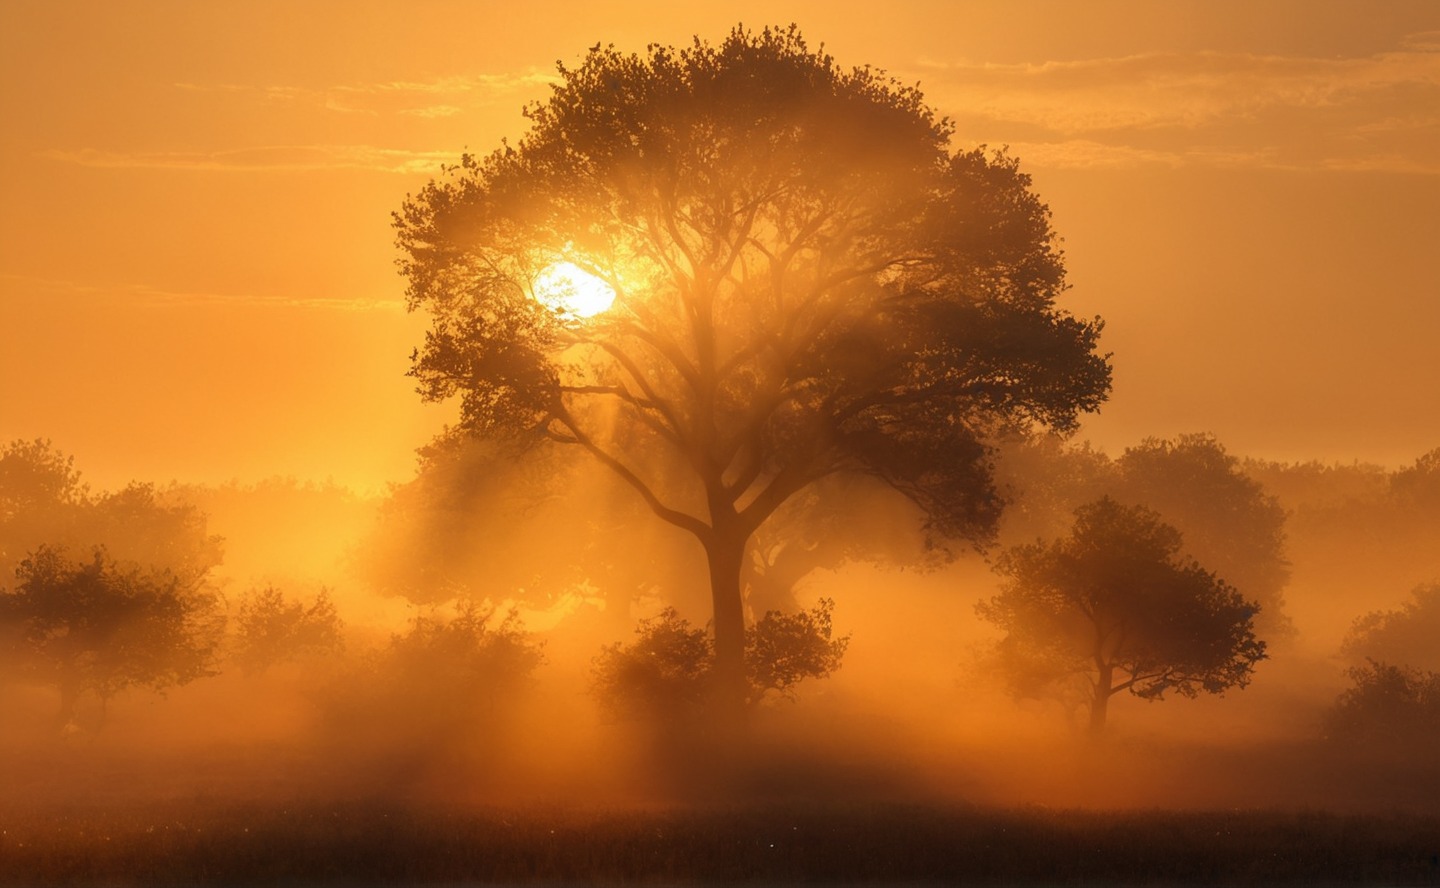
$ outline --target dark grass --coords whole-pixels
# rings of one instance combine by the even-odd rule
[[[1266,811],[1189,812],[1163,811],[1102,812],[868,805],[732,807],[613,811],[457,810],[354,803],[280,808],[232,806],[50,811],[0,814],[0,883],[52,885],[230,885],[532,883],[569,884],[807,884],[1279,884],[1440,885],[1440,816],[1428,814],[1354,814]]]

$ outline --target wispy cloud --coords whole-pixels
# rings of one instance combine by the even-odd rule
[[[221,306],[278,309],[294,309],[326,311],[404,313],[406,304],[400,299],[333,298],[277,294],[229,293],[172,290],[141,283],[91,284],[69,280],[0,273],[0,292],[10,299],[71,297],[75,298],[118,299],[135,306],[178,307],[197,306]]]
[[[1318,108],[1363,105],[1385,92],[1400,89],[1440,90],[1440,51],[1406,50],[1353,59],[1323,59],[1208,52],[1184,54],[1155,54],[1033,65],[964,65],[922,62],[937,90],[963,101],[962,108],[1001,119],[1038,124],[1070,134],[1113,128],[1175,126],[1196,127],[1273,108]]]
[[[400,112],[405,115],[426,118],[452,117],[463,113],[463,109],[453,105],[436,105],[432,106],[406,109]]]
[[[427,117],[449,116],[502,101],[543,97],[547,85],[558,81],[556,74],[531,68],[520,72],[442,77],[428,80],[401,80],[333,85],[324,87],[304,87],[291,85],[179,82],[174,87],[185,91],[225,93],[271,103],[304,105],[337,113],[378,116],[400,114]]]
[[[290,171],[357,170],[413,175],[436,173],[441,165],[457,160],[454,152],[432,151],[410,151],[359,145],[267,146],[206,152],[123,152],[89,148],[68,150],[54,149],[42,152],[41,156],[53,161],[91,167],[118,169],[154,169],[210,171]]]
[[[928,97],[959,120],[962,138],[975,130],[984,141],[1012,134],[1033,144],[1050,145],[1048,155],[1060,162],[1107,164],[1251,165],[1311,169],[1363,169],[1440,173],[1440,31],[1412,35],[1396,50],[1355,58],[1320,58],[1210,52],[1157,53],[1088,60],[1006,65],[922,61],[919,65]]]

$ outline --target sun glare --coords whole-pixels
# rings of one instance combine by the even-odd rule
[[[587,318],[605,311],[612,305],[616,294],[609,284],[570,262],[560,262],[545,269],[536,279],[534,285],[535,298],[547,306],[559,312],[581,318]]]

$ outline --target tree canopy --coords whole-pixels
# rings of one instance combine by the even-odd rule
[[[1355,620],[1342,642],[1341,655],[1356,665],[1369,660],[1440,671],[1440,581],[1420,585],[1413,589],[1409,600],[1404,601],[1399,609],[1387,611],[1373,611]]]
[[[1003,539],[1017,543],[1064,534],[1077,507],[1105,496],[1152,510],[1183,535],[1183,555],[1200,562],[1261,607],[1258,628],[1271,640],[1294,633],[1284,607],[1284,590],[1291,577],[1286,542],[1286,510],[1212,434],[1195,433],[1166,438],[1148,437],[1113,459],[1087,445],[1065,445],[1050,436],[1005,444],[998,473],[1013,502],[1005,513]]]
[[[308,606],[302,601],[288,597],[273,585],[248,591],[241,599],[235,617],[233,657],[247,675],[258,675],[280,663],[318,654],[334,654],[343,648],[343,626],[328,589],[322,588]]]
[[[1191,697],[1247,685],[1255,664],[1265,656],[1265,643],[1256,638],[1252,622],[1259,608],[1197,563],[1180,559],[1182,536],[1149,509],[1124,506],[1107,497],[1078,508],[1070,536],[1050,543],[1015,547],[1003,553],[995,568],[1006,580],[1000,595],[976,606],[980,615],[1008,633],[1000,644],[1000,661],[1014,690],[1030,694],[1074,677],[1084,677],[1093,731],[1104,729],[1110,697],[1125,691],[1146,700],[1159,700],[1169,691]]]
[[[744,612],[739,580],[747,541],[781,504],[821,478],[850,471],[878,477],[922,507],[936,536],[987,539],[1001,506],[990,482],[989,438],[1000,429],[1040,424],[1067,431],[1107,396],[1110,367],[1096,352],[1101,323],[1074,319],[1054,305],[1065,286],[1063,261],[1046,209],[1013,158],[979,149],[951,152],[953,128],[909,88],[868,67],[845,70],[791,30],[735,31],[718,45],[652,46],[639,56],[596,45],[577,68],[562,67],[551,98],[527,107],[531,129],[518,144],[463,161],[407,201],[395,218],[410,307],[430,312],[432,325],[411,369],[425,398],[460,400],[460,426],[477,436],[540,440],[582,447],[632,487],[655,515],[693,534],[705,550],[710,574],[718,669],[736,701],[744,698]],[[543,285],[560,262],[600,279],[617,294],[612,307],[589,318],[565,309]]]
[[[26,675],[57,687],[60,691],[59,726],[73,725],[81,694],[94,693],[103,704],[120,691],[137,686],[161,690],[215,674],[213,667],[224,628],[224,616],[217,597],[169,570],[150,570],[119,564],[103,549],[95,549],[88,560],[74,560],[62,551],[42,546],[21,564],[14,589],[0,592],[0,625],[19,641],[10,665]]]
[[[638,639],[627,645],[616,643],[605,648],[595,662],[593,692],[604,709],[614,718],[652,721],[657,724],[682,727],[701,714],[715,689],[715,645],[704,628],[694,626],[673,608],[665,608],[659,615],[641,622],[635,633]],[[825,678],[840,667],[850,637],[833,637],[833,600],[821,599],[813,608],[787,613],[771,610],[761,617],[747,635],[746,666],[750,692],[745,704],[754,707],[773,697],[793,698],[796,686],[807,679]]]
[[[0,587],[9,583],[23,560],[43,546],[83,553],[102,545],[112,560],[149,569],[169,571],[186,584],[198,585],[222,559],[223,540],[209,533],[207,516],[193,505],[170,496],[148,483],[133,482],[119,491],[92,493],[69,457],[45,440],[28,441],[16,440],[0,449]]]
[[[1117,492],[1119,499],[1148,506],[1183,533],[1184,553],[1221,576],[1247,598],[1261,607],[1257,625],[1272,640],[1295,632],[1284,610],[1284,590],[1291,575],[1286,550],[1286,514],[1276,498],[1242,470],[1240,462],[1211,434],[1184,434],[1172,439],[1149,438],[1126,450],[1116,463],[1120,476]]]
[[[1330,741],[1361,749],[1369,758],[1397,755],[1414,763],[1425,763],[1428,768],[1434,768],[1435,739],[1440,732],[1440,672],[1366,659],[1364,663],[1346,670],[1353,685],[1341,693],[1325,715],[1324,728]]]

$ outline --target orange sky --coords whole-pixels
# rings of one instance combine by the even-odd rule
[[[48,436],[101,488],[142,480],[253,480],[277,473],[375,488],[410,475],[414,450],[449,417],[447,408],[421,406],[404,374],[424,323],[404,313],[388,216],[443,163],[522,132],[521,104],[544,96],[557,59],[573,62],[596,41],[632,48],[722,36],[732,25],[797,24],[845,64],[873,64],[922,87],[931,103],[957,121],[959,146],[1009,144],[1051,206],[1070,261],[1070,311],[1104,316],[1117,375],[1113,401],[1081,433],[1115,453],[1144,436],[1209,430],[1240,455],[1401,464],[1440,444],[1440,3],[1420,2],[1023,3],[1019,2],[730,2],[697,13],[677,3],[321,2],[0,2],[0,440]]]

